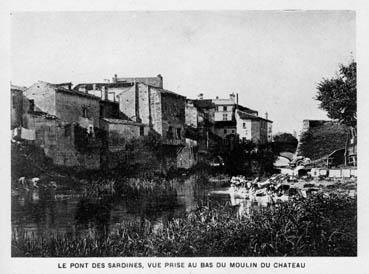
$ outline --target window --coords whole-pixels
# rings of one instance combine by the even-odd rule
[[[227,111],[227,106],[223,106],[223,111]]]
[[[227,114],[223,114],[223,119],[224,121],[228,120],[228,118]]]
[[[235,130],[232,130],[232,133],[235,133]]]
[[[227,134],[227,129],[224,129],[224,134]]]
[[[30,100],[29,101],[29,112],[34,112],[34,100],[32,99]]]
[[[65,130],[64,135],[66,137],[71,136],[71,124],[67,124],[64,129]]]
[[[181,128],[178,128],[177,131],[177,138],[180,139],[181,139]]]
[[[86,106],[82,106],[82,117],[87,118],[88,118],[88,108]]]
[[[169,126],[167,133],[167,139],[172,139],[173,137],[173,130],[171,126]]]
[[[140,136],[144,136],[144,127],[142,126],[140,126]]]
[[[243,122],[243,128],[246,129],[246,124],[247,123]]]

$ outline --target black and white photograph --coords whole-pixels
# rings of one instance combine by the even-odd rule
[[[155,267],[173,271],[178,268],[207,270],[217,268],[247,271],[261,266],[252,258],[281,257],[294,260],[275,260],[267,267],[275,271],[304,270],[307,257],[358,257],[358,169],[363,162],[358,163],[357,68],[357,12],[353,10],[219,10],[15,11],[10,13],[10,79],[8,93],[10,97],[10,180],[9,184],[10,220],[10,255],[12,259],[37,258],[74,258],[67,268],[82,270],[91,266],[77,258],[117,258],[109,261],[98,260],[100,269],[122,271],[148,271]],[[188,260],[192,258],[229,258],[223,262]],[[161,257],[151,265],[139,259]],[[187,258],[183,266],[176,260],[164,259]],[[64,268],[58,259],[56,268]]]

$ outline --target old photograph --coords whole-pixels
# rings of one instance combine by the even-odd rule
[[[12,258],[41,257],[358,257],[357,198],[357,108],[356,12],[348,10],[320,10],[204,11],[12,12],[11,16],[11,82],[9,86],[11,118],[11,253]]]

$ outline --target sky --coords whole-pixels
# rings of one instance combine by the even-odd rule
[[[316,85],[324,78],[334,77],[340,64],[348,64],[355,56],[355,13],[350,11],[156,11],[148,12],[18,12],[11,15],[11,79],[13,84],[28,86],[39,80],[55,83],[68,82],[75,84],[82,82],[101,82],[105,79],[111,79],[115,73],[120,77],[139,77],[163,75],[165,88],[195,99],[199,93],[204,93],[204,98],[228,97],[231,92],[238,93],[240,104],[259,111],[261,117],[267,112],[269,119],[273,120],[273,133],[300,131],[303,119],[327,119],[326,113],[318,108],[318,103],[314,98],[317,92]]]

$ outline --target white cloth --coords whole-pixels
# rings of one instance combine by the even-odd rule
[[[22,128],[21,131],[21,138],[27,140],[35,140],[35,131],[33,130],[28,129],[24,128]]]

